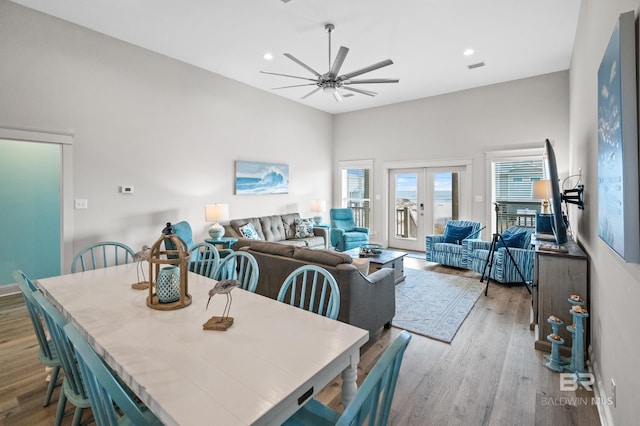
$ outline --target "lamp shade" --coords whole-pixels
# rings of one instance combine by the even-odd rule
[[[532,194],[532,198],[535,199],[545,200],[551,197],[551,189],[549,180],[538,180],[533,182]]]
[[[319,213],[325,211],[326,209],[326,201],[324,200],[312,200],[310,206],[310,210],[315,213]]]
[[[228,204],[216,204],[210,205],[205,206],[205,221],[210,222],[216,222],[230,219],[229,218],[229,208]]]
[[[217,240],[223,237],[225,231],[223,226],[218,223],[219,221],[228,220],[229,218],[229,208],[228,204],[216,204],[205,206],[205,221],[210,222],[215,222],[213,226],[209,230],[209,234],[212,239]]]

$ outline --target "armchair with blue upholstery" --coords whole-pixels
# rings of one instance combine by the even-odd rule
[[[507,245],[515,263],[510,258],[504,247],[499,240],[494,253],[493,264],[491,267],[491,275],[489,278],[501,283],[522,283],[523,279],[518,272],[516,264],[524,278],[525,282],[529,282],[533,280],[533,271],[535,250],[531,246],[531,235],[536,229],[513,226],[502,233],[503,240]],[[491,241],[476,241],[469,241],[467,249],[469,254],[469,268],[479,273],[483,274],[491,248]]]
[[[473,221],[453,220],[447,221],[444,234],[436,235],[426,235],[425,244],[426,261],[438,263],[450,266],[469,269],[468,261],[468,248],[467,241],[472,240],[480,240],[481,223]],[[459,237],[455,234],[462,232]]]
[[[361,246],[369,242],[369,228],[357,227],[354,220],[353,211],[349,208],[334,208],[330,210],[330,238],[332,246],[339,251],[344,251]]]

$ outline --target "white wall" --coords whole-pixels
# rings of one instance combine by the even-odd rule
[[[0,126],[73,133],[73,198],[87,198],[89,210],[73,210],[67,204],[65,214],[73,215],[74,236],[73,252],[89,243],[107,239],[122,241],[136,249],[157,239],[166,221],[188,220],[193,227],[196,241],[203,239],[210,224],[204,223],[204,204],[230,203],[230,215],[237,218],[298,211],[304,216],[312,216],[308,205],[313,198],[331,199],[331,163],[332,116],[203,70],[6,1],[0,0]],[[290,193],[286,195],[234,196],[234,160],[270,161],[290,164]],[[134,185],[135,193],[130,195],[119,194],[119,185]]]
[[[487,197],[485,175],[485,152],[501,150],[542,147],[546,137],[554,141],[561,176],[568,172],[569,109],[568,70],[519,80],[376,108],[337,115],[335,119],[334,161],[366,159],[374,159],[374,172],[373,193],[382,195],[384,162],[409,160],[421,161],[472,159],[473,181],[472,194]],[[382,202],[374,202],[372,230],[376,232],[376,240],[383,241],[385,227]],[[465,219],[478,220],[487,225],[489,219],[485,202],[473,202],[471,217]],[[338,203],[340,195],[334,185],[334,203]]]
[[[640,406],[637,399],[640,394],[640,375],[638,371],[640,332],[637,325],[638,300],[640,300],[640,264],[626,264],[598,237],[597,228],[597,176],[598,172],[597,153],[598,138],[597,129],[597,96],[598,92],[597,73],[604,52],[619,15],[627,11],[635,11],[637,18],[640,0],[583,0],[570,73],[570,94],[571,115],[570,136],[571,170],[582,166],[586,195],[584,212],[573,212],[578,218],[578,239],[590,257],[591,315],[593,356],[603,381],[603,390],[610,396],[610,380],[615,379],[617,399],[616,407],[609,407],[614,423],[620,425],[637,424],[640,417]]]

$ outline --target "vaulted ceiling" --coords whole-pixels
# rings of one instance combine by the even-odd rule
[[[18,3],[119,39],[330,113],[347,112],[441,94],[568,69],[580,7],[580,0],[276,0],[12,0]],[[328,38],[323,26],[328,23],[336,25],[332,37],[332,56],[336,55],[341,45],[350,49],[340,73],[350,72],[386,59],[393,59],[393,64],[362,75],[357,78],[399,78],[399,83],[357,85],[359,89],[377,92],[378,96],[372,97],[356,93],[340,102],[321,90],[305,99],[300,99],[315,88],[310,86],[273,90],[271,88],[314,82],[259,73],[263,71],[313,78],[314,74],[283,55],[289,53],[321,74],[329,70]],[[466,49],[474,49],[473,55],[463,55]],[[270,61],[264,58],[266,52],[274,56]]]

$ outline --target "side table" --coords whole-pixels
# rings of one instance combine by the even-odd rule
[[[231,249],[231,246],[236,243],[238,239],[234,237],[223,237],[215,239],[209,238],[208,238],[204,240],[206,242],[212,244],[217,247],[217,246],[221,246],[226,249]]]

